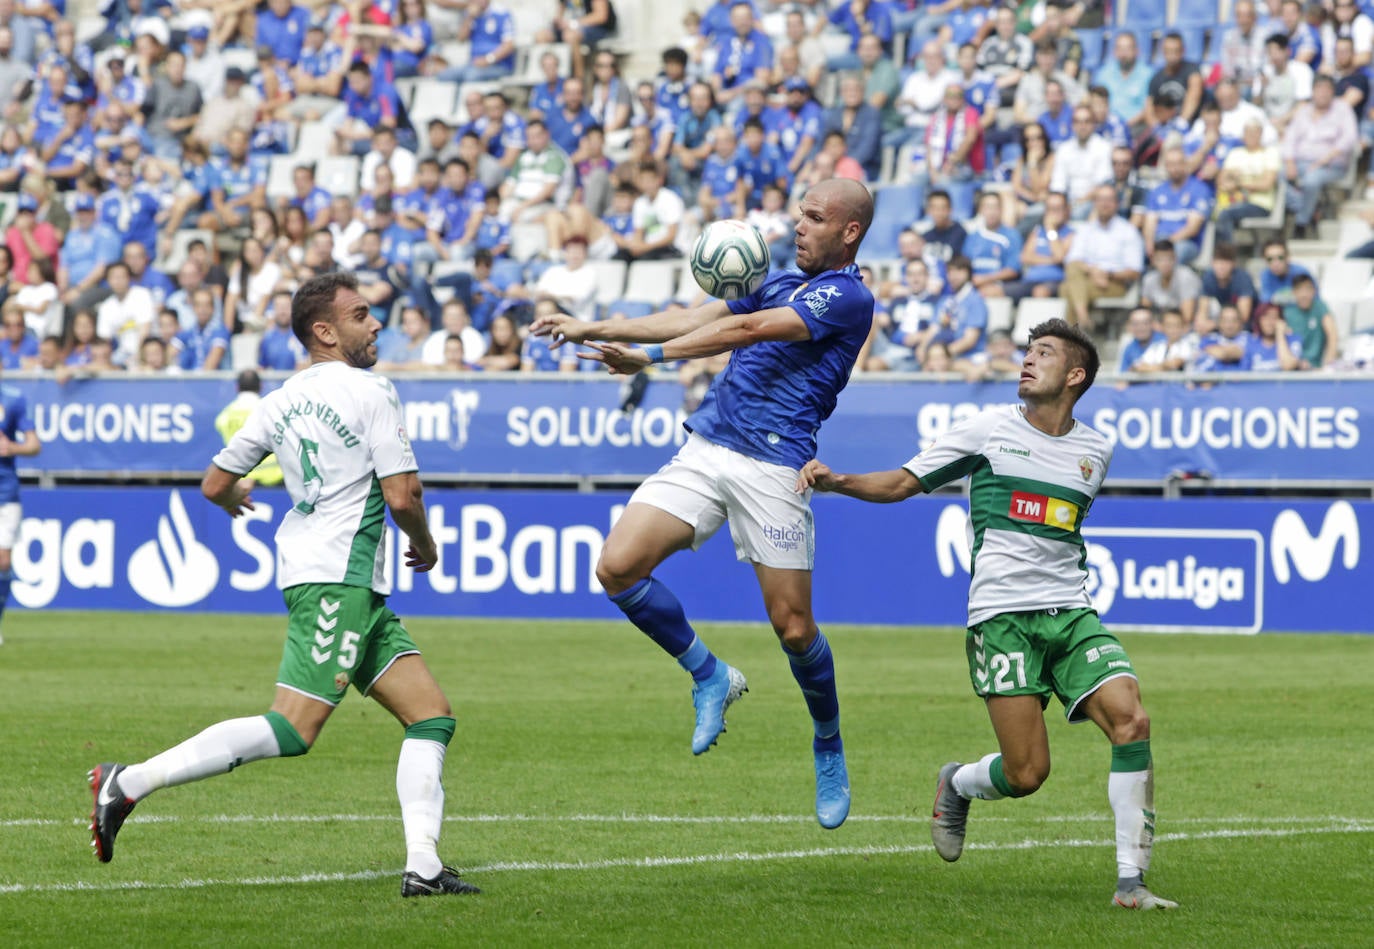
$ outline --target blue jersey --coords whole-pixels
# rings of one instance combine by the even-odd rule
[[[515,39],[515,27],[512,15],[504,10],[489,6],[482,14],[473,19],[470,34],[470,53],[472,62],[492,53],[506,41]],[[514,48],[505,58],[492,64],[507,69],[513,69],[515,64],[515,52]]]
[[[531,90],[528,105],[529,112],[537,112],[547,117],[555,111],[561,109],[563,100],[562,94],[563,78],[556,78],[552,85],[541,82]]]
[[[800,148],[804,139],[811,138],[813,145],[819,144],[823,115],[821,108],[814,100],[808,100],[795,115],[788,109],[780,110],[774,121],[777,145],[784,158],[789,164]]]
[[[397,35],[410,39],[417,39],[423,42],[423,50],[418,54],[397,47],[392,52],[393,65],[405,75],[413,75],[418,73],[421,61],[427,54],[433,43],[433,29],[427,21],[416,21],[397,26],[393,29]]]
[[[699,409],[687,419],[686,427],[710,441],[758,460],[799,469],[816,454],[816,433],[835,408],[838,394],[847,384],[856,358],[872,326],[874,299],[861,280],[855,264],[809,277],[797,271],[781,271],[769,277],[756,293],[727,304],[731,313],[742,314],[783,307],[793,309],[808,327],[812,338],[799,342],[767,341],[734,351],[727,368],[715,377]]]
[[[1244,367],[1252,371],[1278,371],[1282,369],[1278,355],[1278,338],[1273,342],[1265,343],[1258,334],[1251,333],[1248,338],[1243,363]],[[1282,333],[1281,337],[1291,353],[1298,359],[1302,359],[1302,344],[1300,339],[1292,333]]]
[[[136,187],[127,192],[112,188],[100,196],[97,206],[99,220],[116,232],[123,243],[138,242],[151,252],[156,252],[158,232],[156,217],[160,210],[157,197],[145,187]]]
[[[1020,272],[1020,257],[1022,249],[1022,242],[1018,232],[1013,229],[1004,226],[995,231],[990,231],[977,224],[965,237],[961,250],[962,255],[970,260],[973,275],[981,275],[994,273],[1007,268]]]
[[[183,370],[192,371],[203,368],[209,356],[217,349],[223,349],[227,353],[230,341],[228,331],[222,320],[212,317],[209,323],[202,327],[197,323],[177,334],[173,339],[172,346],[177,356],[177,363]]]
[[[549,337],[543,336],[536,336],[530,335],[523,344],[522,363],[530,362],[534,371],[547,372],[555,372],[559,370],[562,357],[560,353],[551,349]],[[595,362],[591,364],[597,368]]]
[[[5,370],[21,370],[24,358],[37,358],[39,351],[39,345],[37,337],[32,332],[27,332],[16,345],[7,340],[0,341],[0,362]]]
[[[1290,261],[1286,276],[1279,278],[1267,267],[1260,272],[1260,280],[1259,297],[1261,302],[1266,303],[1270,302],[1285,305],[1293,302],[1292,288],[1294,279],[1302,274],[1311,277],[1310,272],[1302,265]]]
[[[734,34],[720,40],[715,47],[717,56],[715,70],[722,80],[722,89],[734,89],[754,80],[758,70],[771,68],[774,56],[771,40],[763,33],[755,28],[744,40]]]
[[[666,110],[675,123],[689,111],[688,94],[688,88],[690,84],[687,80],[670,81],[664,76],[660,75],[655,81],[655,101],[657,109]]]
[[[968,329],[980,330],[976,343],[962,354],[967,357],[982,353],[985,349],[988,314],[986,304],[980,294],[968,282],[957,293],[942,298],[939,311],[940,318],[949,317],[949,325],[941,327],[931,340],[948,345],[963,338]]]
[[[1114,147],[1132,147],[1132,137],[1128,123],[1115,112],[1109,111],[1107,117],[1096,129],[1096,133],[1104,138]]]
[[[1030,283],[1059,283],[1063,281],[1064,272],[1063,265],[1043,264],[1026,267],[1021,278]],[[1050,256],[1053,249],[1044,224],[1037,226],[1033,236],[1034,253],[1038,256]],[[1058,230],[1060,238],[1073,234],[1073,228],[1063,224]]]
[[[702,166],[701,177],[701,185],[708,189],[711,195],[718,200],[727,199],[732,197],[741,178],[741,173],[737,155],[722,159],[714,150],[706,159]]]
[[[1154,331],[1150,340],[1143,343],[1134,338],[1129,339],[1121,350],[1119,360],[1119,372],[1127,372],[1144,357],[1146,351],[1156,344],[1166,340],[1165,335],[1159,331]]]
[[[976,70],[972,76],[966,78],[961,75],[960,80],[964,86],[966,104],[975,109],[979,114],[983,114],[989,102],[997,106],[999,93],[996,86],[996,77],[981,70]]]
[[[276,58],[292,65],[296,64],[300,57],[305,37],[311,18],[310,12],[304,7],[292,5],[283,16],[277,16],[265,3],[256,13],[256,26],[255,45],[270,47]]]
[[[1055,146],[1073,137],[1071,120],[1073,108],[1066,104],[1060,110],[1057,116],[1048,111],[1044,112],[1039,118],[1038,123],[1044,131],[1050,144]]]
[[[476,234],[474,242],[477,249],[495,251],[495,249],[504,245],[508,247],[511,240],[511,227],[509,223],[501,220],[498,216],[488,214],[484,216]]]
[[[329,209],[332,201],[332,196],[322,188],[315,185],[305,197],[297,195],[290,199],[290,206],[301,208],[309,222],[313,222],[318,214]]]
[[[1158,223],[1155,233],[1155,241],[1170,238],[1185,226],[1189,214],[1196,213],[1207,219],[1211,216],[1212,197],[1208,186],[1190,176],[1181,187],[1176,188],[1167,180],[1156,187],[1147,197],[1146,212],[1158,215]]]
[[[299,340],[290,329],[282,329],[276,326],[270,326],[264,333],[259,345],[258,363],[260,368],[270,370],[294,371],[299,363],[306,358],[306,350]]]
[[[545,115],[545,125],[550,136],[557,145],[570,155],[576,152],[587,129],[596,123],[592,113],[584,107],[579,113],[569,117],[561,105]]]
[[[11,386],[0,384],[0,432],[13,441],[35,437],[34,426],[29,416],[26,400],[21,391]],[[16,467],[16,458],[12,455],[0,457],[0,503],[13,503],[19,501],[19,480]]]
[[[1217,332],[1210,333],[1200,341],[1198,354],[1193,369],[1203,372],[1213,372],[1247,370],[1248,366],[1247,356],[1248,334],[1243,331],[1235,337],[1226,337]],[[1242,354],[1238,360],[1223,362],[1205,351],[1209,346],[1228,344],[1240,346]]]
[[[737,152],[736,159],[749,190],[748,207],[753,208],[761,206],[763,189],[767,184],[787,183],[790,178],[786,163],[775,146],[765,141],[757,153],[750,152],[747,147],[741,145]]]

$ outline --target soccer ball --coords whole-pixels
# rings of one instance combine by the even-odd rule
[[[689,261],[696,283],[710,296],[725,300],[733,300],[747,296],[757,290],[767,275],[771,263],[768,247],[757,228],[738,220],[720,220],[708,225],[695,242]]]

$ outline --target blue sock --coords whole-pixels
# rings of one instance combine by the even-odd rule
[[[4,610],[8,600],[14,575],[12,569],[8,570],[0,571],[0,615],[3,615]]]
[[[688,622],[679,600],[665,585],[650,576],[611,598],[632,623],[672,656],[699,682],[711,677],[716,670],[716,658],[698,637]]]
[[[815,751],[838,750],[841,746],[839,731],[839,712],[833,659],[826,636],[818,631],[816,638],[804,653],[796,654],[785,648],[793,675],[802,691],[815,727]]]

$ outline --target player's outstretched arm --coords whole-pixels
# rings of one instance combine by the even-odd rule
[[[579,358],[604,362],[612,374],[632,375],[654,362],[666,362],[712,356],[768,341],[806,341],[812,337],[809,328],[792,307],[779,307],[752,313],[718,318],[679,337],[670,338],[653,353],[615,342],[590,344],[594,352],[578,352]]]
[[[797,493],[801,493],[810,488],[820,491],[836,493],[875,503],[890,503],[904,500],[922,492],[923,488],[917,477],[905,468],[859,474],[837,474],[818,459],[812,459],[799,472],[796,484]]]
[[[588,322],[563,314],[541,317],[530,326],[533,335],[550,337],[553,348],[564,343],[580,343],[594,341],[637,343],[659,343],[685,335],[730,314],[727,304],[720,301],[711,301],[694,308],[664,311],[637,318]]]
[[[250,495],[251,484],[242,481],[243,476],[229,472],[212,464],[207,469],[202,481],[201,489],[204,496],[210,501],[223,509],[232,517],[237,517],[255,508]]]
[[[404,532],[410,542],[406,554],[405,564],[418,572],[426,572],[434,567],[438,560],[437,546],[427,524],[427,516],[423,501],[423,488],[418,475],[414,472],[404,472],[381,479],[380,483],[385,501],[397,526]]]

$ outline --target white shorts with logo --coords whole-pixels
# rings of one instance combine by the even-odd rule
[[[812,570],[814,562],[814,520],[809,506],[810,492],[795,493],[796,469],[757,460],[692,433],[674,458],[637,488],[630,503],[644,503],[673,515],[694,528],[693,550],[700,548],[727,520],[738,559],[780,569]]]
[[[22,508],[19,502],[0,503],[0,550],[12,550],[18,542],[22,517]]]

